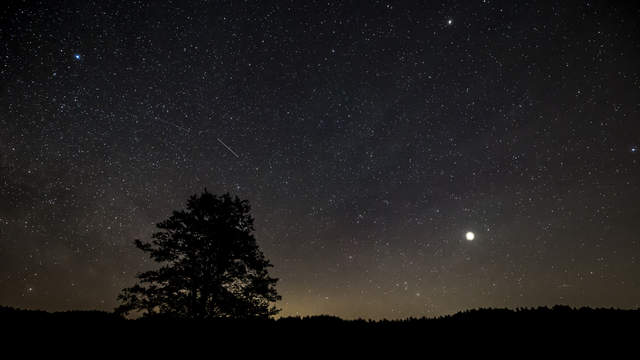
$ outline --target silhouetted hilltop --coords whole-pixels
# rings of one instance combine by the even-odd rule
[[[614,343],[620,345],[635,343],[636,328],[640,321],[640,310],[573,308],[566,306],[510,309],[475,309],[435,318],[410,318],[398,320],[346,320],[333,316],[285,317],[267,320],[182,320],[163,318],[145,318],[130,320],[104,311],[79,311],[51,312],[0,307],[0,322],[17,340],[61,342],[72,340],[77,343],[102,345],[102,339],[109,339],[109,343],[116,347],[140,344],[154,344],[158,349],[179,348],[185,344],[191,344],[196,347],[207,347],[210,343],[225,346],[238,345],[234,348],[245,350],[258,349],[256,343],[271,347],[274,343],[291,350],[296,347],[319,347],[323,350],[349,348],[374,352],[383,347],[419,348],[426,346],[453,349],[472,349],[471,344],[482,349],[503,349],[527,347],[526,352],[541,346],[587,349],[591,346],[602,346]]]
[[[74,310],[70,311],[54,312],[48,312],[40,310],[34,310],[18,309],[10,307],[0,306],[0,321],[4,322],[13,321],[29,322],[32,321],[57,321],[55,322],[74,321],[99,322],[106,321],[123,321],[123,318],[113,313],[102,311],[93,310],[85,311]]]
[[[295,327],[315,327],[319,326],[380,328],[385,327],[404,327],[442,325],[450,324],[456,325],[463,321],[469,325],[474,323],[501,322],[539,324],[544,323],[559,323],[570,324],[576,322],[629,322],[637,323],[640,319],[640,309],[591,308],[587,307],[575,308],[563,305],[557,305],[552,307],[522,308],[513,309],[497,308],[485,308],[466,310],[454,314],[432,318],[410,318],[394,320],[368,320],[364,319],[344,320],[336,316],[324,315],[284,317],[276,319],[262,320],[243,320],[223,319],[201,320],[185,320],[159,316],[135,319],[126,319],[114,313],[102,311],[73,311],[51,312],[36,310],[17,309],[12,307],[0,306],[0,321],[53,321],[57,322],[74,321],[141,323],[176,322],[205,323],[213,325],[220,324],[226,326],[234,324],[259,324],[282,328]]]

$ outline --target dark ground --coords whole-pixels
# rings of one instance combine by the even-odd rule
[[[0,346],[6,350],[0,354],[41,354],[46,358],[168,358],[186,359],[197,358],[212,359],[291,358],[300,359],[317,358],[342,359],[467,358],[581,358],[583,354],[590,358],[607,359],[634,358],[637,351],[640,310],[598,309],[583,308],[575,309],[564,306],[550,308],[520,309],[482,309],[466,311],[435,319],[411,319],[387,321],[345,320],[330,316],[319,316],[259,321],[126,320],[109,313],[98,311],[43,312],[0,307]]]
[[[112,313],[100,311],[82,311],[50,312],[0,307],[0,321],[5,329],[9,326],[37,331],[37,329],[66,329],[76,332],[85,329],[93,331],[112,331],[116,333],[145,334],[149,336],[201,336],[216,333],[218,339],[251,336],[313,338],[333,337],[337,339],[368,337],[400,338],[404,337],[453,335],[461,340],[496,335],[518,337],[518,334],[535,334],[537,340],[543,340],[547,337],[562,336],[605,336],[621,332],[637,337],[640,320],[640,309],[626,310],[607,308],[574,308],[558,305],[551,308],[546,307],[509,309],[476,309],[436,318],[411,318],[399,320],[344,320],[333,316],[289,317],[266,320],[207,320],[125,319]]]

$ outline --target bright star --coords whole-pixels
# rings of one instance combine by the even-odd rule
[[[453,24],[453,20],[452,19],[448,19],[447,21],[447,25],[452,25]]]
[[[475,236],[476,235],[472,232],[470,231],[466,233],[465,236],[468,241],[470,241],[474,240]]]
[[[636,153],[638,150],[638,148],[636,147],[632,147],[631,150],[632,153]]]
[[[74,58],[77,60],[80,60],[81,59],[81,55],[79,54],[74,54]]]

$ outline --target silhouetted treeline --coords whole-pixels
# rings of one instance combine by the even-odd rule
[[[323,315],[299,317],[283,317],[276,319],[247,319],[177,320],[160,316],[135,319],[127,319],[114,313],[101,311],[77,311],[49,312],[37,310],[26,310],[0,306],[0,322],[12,321],[61,321],[119,322],[121,323],[154,325],[160,323],[188,323],[195,326],[204,325],[211,327],[221,326],[226,328],[247,325],[279,329],[329,328],[360,329],[403,329],[437,327],[443,326],[476,325],[488,326],[500,324],[522,324],[546,326],[568,326],[582,324],[623,323],[640,324],[640,309],[627,310],[611,308],[574,308],[567,306],[557,305],[553,307],[521,308],[514,309],[486,308],[467,310],[451,315],[429,318],[425,317],[394,320],[367,320],[363,319],[345,320],[335,316]]]
[[[17,321],[23,322],[44,321],[58,321],[62,322],[71,321],[102,322],[111,321],[124,321],[125,319],[113,313],[102,311],[80,311],[76,310],[72,311],[54,312],[49,312],[38,310],[32,310],[18,309],[10,307],[0,306],[0,321],[4,322]]]
[[[69,341],[100,347],[107,343],[115,348],[143,346],[161,352],[171,349],[183,349],[187,343],[191,349],[207,349],[212,345],[233,348],[235,353],[249,353],[270,354],[283,351],[298,358],[303,354],[321,352],[332,353],[338,349],[348,348],[376,354],[382,348],[398,350],[424,351],[438,349],[456,352],[481,349],[487,353],[516,349],[519,353],[559,347],[590,352],[593,347],[608,348],[612,343],[618,348],[635,344],[638,324],[640,324],[640,309],[633,310],[580,308],[576,309],[564,306],[512,309],[479,309],[460,312],[453,315],[434,318],[411,318],[400,320],[344,320],[334,316],[283,317],[276,319],[235,319],[192,320],[155,317],[130,320],[111,313],[99,311],[71,311],[55,313],[0,307],[0,324],[5,332],[9,330],[14,340],[0,337],[0,342],[11,343],[18,341],[46,341],[65,344]]]

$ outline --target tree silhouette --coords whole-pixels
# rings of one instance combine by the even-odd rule
[[[135,239],[136,247],[149,254],[152,259],[161,264],[161,268],[137,274],[138,283],[132,287],[124,289],[118,297],[121,305],[115,309],[117,313],[126,315],[135,311],[145,316],[161,315],[167,317],[197,319],[226,318],[265,318],[280,312],[271,303],[281,299],[275,288],[277,279],[269,277],[267,269],[272,266],[258,247],[252,233],[254,229],[249,202],[236,197],[232,198],[228,193],[221,196],[210,194],[206,188],[200,196],[194,195],[189,198],[186,210],[174,211],[170,218],[155,225],[161,230],[152,235],[153,239],[149,244]]]

